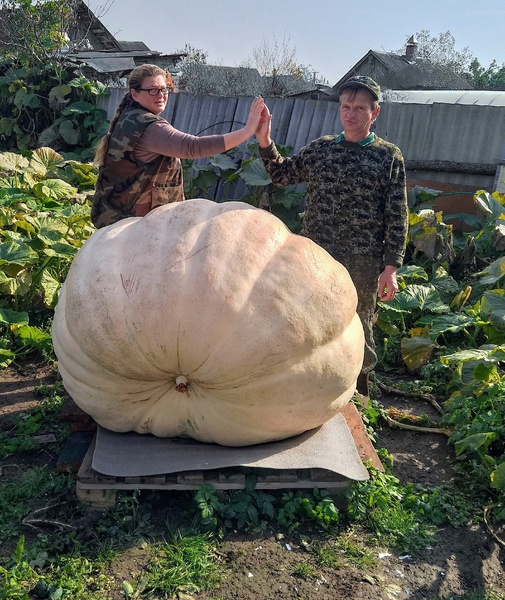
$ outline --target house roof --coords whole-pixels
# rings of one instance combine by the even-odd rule
[[[150,50],[144,51],[140,51],[116,52],[84,51],[80,52],[70,53],[66,56],[75,62],[87,65],[98,73],[115,73],[125,71],[130,71],[140,64],[151,62],[158,64],[161,62],[174,66],[184,54],[164,55],[159,52]]]
[[[459,75],[452,68],[442,65],[433,63],[425,59],[415,58],[411,60],[404,56],[393,53],[381,52],[369,50],[367,54],[350,69],[333,87],[335,90],[352,75],[360,74],[373,77],[383,89],[429,89],[468,90],[473,88],[466,79]],[[374,61],[378,65],[374,68],[370,66]]]
[[[149,47],[142,41],[117,41],[123,51],[150,51]]]
[[[388,90],[384,95],[383,100],[388,102],[424,104],[442,103],[472,105],[485,106],[505,106],[505,91],[481,90]]]

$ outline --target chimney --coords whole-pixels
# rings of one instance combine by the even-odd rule
[[[412,35],[407,42],[406,47],[405,56],[406,60],[410,61],[414,61],[417,57],[418,45],[417,38],[416,40],[415,35]]]

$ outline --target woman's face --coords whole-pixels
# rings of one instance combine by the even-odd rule
[[[147,110],[157,115],[159,115],[165,108],[169,94],[158,91],[162,89],[165,90],[167,87],[166,78],[162,75],[158,75],[156,76],[149,76],[144,79],[139,89],[131,89],[130,92],[133,99]],[[153,96],[146,90],[153,89],[158,90],[157,94]]]

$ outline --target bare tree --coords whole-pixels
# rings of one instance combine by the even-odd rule
[[[289,37],[284,36],[280,44],[274,35],[271,39],[263,38],[260,44],[254,48],[251,57],[242,62],[242,66],[256,68],[262,77],[264,82],[262,94],[268,96],[284,96],[310,89],[315,83],[312,70],[308,66],[298,62],[296,46],[292,46]]]
[[[260,44],[253,49],[251,58],[247,59],[242,66],[255,67],[262,76],[285,75],[295,75],[300,73],[300,66],[297,62],[296,55],[296,46],[290,46],[290,38],[283,37],[282,43],[280,45],[275,36],[270,40],[263,38]]]

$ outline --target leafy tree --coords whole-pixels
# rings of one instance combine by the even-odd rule
[[[106,128],[106,112],[96,107],[96,96],[107,91],[104,86],[89,81],[77,72],[77,68],[66,60],[65,53],[71,44],[67,33],[76,26],[77,10],[82,4],[77,0],[0,0],[0,113],[0,150],[26,150],[46,145],[60,152],[77,154],[82,159],[90,158],[92,152],[91,148]]]
[[[74,19],[78,0],[37,0],[33,2],[29,0],[0,0],[0,6],[2,18],[0,22],[0,43],[5,47],[9,48],[9,53],[16,56],[22,64],[42,64],[49,59],[52,59],[65,44],[68,39],[66,33],[71,23]]]
[[[455,50],[455,39],[449,31],[439,34],[438,38],[432,36],[429,30],[424,29],[414,34],[417,44],[417,57],[421,59],[425,59],[435,64],[443,65],[452,68],[457,74],[466,74],[474,57],[468,46],[461,51]],[[403,54],[404,48],[396,51],[399,54]]]
[[[474,59],[471,63],[469,69],[469,75],[476,89],[492,89],[505,90],[505,63],[499,67],[495,59],[486,70],[477,59]]]

